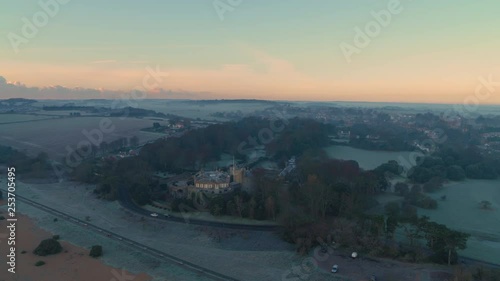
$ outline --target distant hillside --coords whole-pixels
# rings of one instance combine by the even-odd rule
[[[8,99],[0,100],[0,104],[5,105],[26,105],[34,103],[38,102],[37,101],[32,99],[16,98],[12,98]]]
[[[71,103],[60,106],[43,106],[43,110],[48,111],[81,111],[96,114],[109,116],[114,117],[120,117],[124,116],[131,117],[155,117],[173,119],[184,119],[174,114],[166,114],[158,112],[151,110],[144,109],[131,107],[120,108],[114,109],[106,107],[86,106],[78,106]]]
[[[184,101],[188,103],[203,104],[220,104],[249,103],[253,103],[253,104],[257,103],[262,104],[276,104],[279,102],[266,100],[248,99],[218,99],[216,100],[192,100]]]

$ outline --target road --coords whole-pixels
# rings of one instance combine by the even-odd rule
[[[237,279],[202,267],[187,261],[168,254],[127,238],[118,234],[99,227],[88,222],[66,214],[50,207],[38,203],[25,197],[16,194],[16,200],[32,206],[63,219],[67,221],[86,228],[86,229],[94,231],[99,234],[115,240],[127,245],[132,248],[151,255],[159,259],[176,264],[177,265],[198,274],[202,274],[214,280],[223,280],[240,281]],[[7,190],[0,189],[6,194],[7,194]]]

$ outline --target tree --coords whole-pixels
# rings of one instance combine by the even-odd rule
[[[419,166],[412,168],[409,173],[409,178],[418,183],[424,183],[428,181],[433,177],[435,176],[435,174],[431,169]]]
[[[90,251],[89,256],[96,258],[102,256],[103,251],[102,250],[102,246],[98,245],[93,245],[95,246],[92,246]]]
[[[46,239],[42,241],[41,242],[33,252],[36,255],[40,256],[44,256],[56,254],[61,252],[62,251],[62,247],[60,243],[56,240],[52,238],[48,239]]]
[[[226,205],[224,198],[221,196],[215,196],[210,199],[209,206],[210,213],[215,216],[218,216],[225,215],[226,211],[225,209]]]
[[[395,192],[400,194],[402,196],[406,196],[409,192],[410,190],[408,184],[400,182],[399,182],[395,184],[394,188]]]
[[[458,249],[462,250],[466,248],[467,241],[470,236],[470,234],[465,233],[457,231],[446,229],[449,230],[445,234],[443,238],[445,244],[448,251],[448,266],[449,264],[450,266],[451,262],[452,253],[456,253],[457,249]]]
[[[275,209],[276,207],[275,205],[275,201],[273,197],[271,196],[270,196],[266,199],[265,204],[266,213],[268,218],[272,218],[274,221],[276,217],[276,213]]]
[[[414,246],[415,241],[416,241],[421,238],[425,236],[424,235],[420,226],[417,219],[416,221],[411,222],[408,224],[404,224],[402,225],[405,235],[409,241],[410,245],[410,246]]]
[[[423,187],[422,187],[424,191],[429,193],[434,192],[441,188],[443,185],[443,179],[439,177],[433,177],[433,178],[424,184]]]
[[[398,226],[398,220],[396,217],[392,216],[388,216],[386,220],[386,234],[388,238],[393,238],[394,236],[394,234]]]
[[[139,138],[137,136],[133,136],[129,139],[129,143],[131,147],[137,147],[139,144]]]
[[[250,219],[254,219],[255,217],[255,211],[257,204],[257,203],[254,196],[252,196],[252,197],[248,203],[248,216]]]
[[[413,221],[417,219],[418,217],[417,213],[417,209],[413,206],[407,203],[403,203],[401,210],[401,219],[405,221]]]
[[[430,249],[434,249],[435,242],[439,239],[442,234],[441,232],[442,225],[439,224],[435,222],[428,221],[428,217],[426,217],[425,221],[423,226],[424,232],[424,236],[427,241],[427,245]]]
[[[239,216],[242,217],[243,217],[243,212],[244,206],[243,201],[240,195],[236,195],[234,198],[234,202],[236,207],[236,210]]]
[[[452,165],[447,168],[447,178],[454,181],[460,181],[465,179],[466,177],[465,171],[464,170],[461,166],[457,165]]]
[[[384,208],[385,210],[386,215],[391,217],[391,216],[395,218],[399,217],[401,210],[400,204],[396,202],[390,202],[386,204]]]
[[[424,236],[427,240],[427,244],[434,252],[434,261],[440,263],[445,262],[449,265],[452,263],[456,263],[457,257],[457,250],[460,249],[462,250],[466,248],[467,241],[470,236],[469,234],[449,229],[449,228],[444,225],[429,221],[427,217],[422,217],[417,221],[425,233]]]

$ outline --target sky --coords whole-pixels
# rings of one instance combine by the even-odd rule
[[[315,0],[191,0],[106,0],[0,0],[0,98],[23,97],[46,99],[109,98],[137,89],[147,92],[146,98],[245,99],[449,103],[479,102],[483,104],[500,104],[500,36],[498,36],[500,0],[471,1],[467,0]]]

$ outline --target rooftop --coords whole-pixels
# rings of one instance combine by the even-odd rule
[[[196,182],[203,183],[226,183],[230,181],[230,176],[228,173],[220,171],[200,171],[194,177]]]

